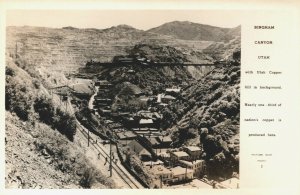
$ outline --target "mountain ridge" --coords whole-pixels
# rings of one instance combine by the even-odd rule
[[[186,21],[175,21],[171,22],[165,23],[157,27],[152,28],[146,31],[149,32],[166,35],[170,35],[177,39],[192,40],[216,41],[220,41],[223,39],[227,40],[235,37],[230,33],[232,29],[234,29],[238,27],[231,28],[227,28],[219,27],[203,24]]]

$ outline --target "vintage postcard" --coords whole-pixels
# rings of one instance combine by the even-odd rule
[[[1,70],[3,74],[2,106],[3,138],[3,192],[9,194],[9,190],[28,189],[37,194],[37,189],[94,189],[88,193],[97,193],[99,189],[175,189],[174,194],[191,189],[190,193],[219,193],[266,194],[281,193],[296,194],[300,192],[294,176],[299,172],[299,154],[294,151],[298,145],[299,89],[299,43],[299,10],[293,4],[275,3],[273,7],[259,9],[257,4],[248,7],[243,4],[202,3],[193,1],[188,6],[179,0],[177,5],[167,2],[117,2],[97,1],[85,2],[75,1],[69,4],[52,2],[26,4],[17,1],[2,3],[3,15],[1,47],[4,66]]]

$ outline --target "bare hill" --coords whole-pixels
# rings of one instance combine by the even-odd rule
[[[172,22],[166,23],[158,27],[153,28],[147,31],[150,32],[164,35],[168,35],[172,36],[177,39],[190,40],[214,41],[218,42],[221,41],[225,41],[230,40],[234,38],[234,36],[232,29],[228,28],[223,28],[207,25],[195,23],[187,21],[176,21]]]

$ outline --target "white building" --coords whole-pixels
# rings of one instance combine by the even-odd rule
[[[164,182],[172,179],[173,174],[171,170],[168,169],[161,165],[155,165],[157,166],[153,166],[150,170],[157,178],[161,179],[162,182]]]
[[[187,168],[193,170],[193,173],[194,177],[198,177],[202,174],[204,174],[205,168],[205,161],[203,160],[197,160],[190,162],[191,161],[180,160],[179,162],[182,166]]]
[[[175,151],[177,152],[172,152],[170,153],[170,157],[173,162],[176,162],[180,160],[189,160],[189,156],[186,152],[182,151]]]

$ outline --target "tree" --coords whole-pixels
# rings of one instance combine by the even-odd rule
[[[59,109],[57,109],[56,112],[56,114],[54,118],[53,125],[59,131],[67,137],[70,141],[72,141],[74,140],[74,136],[76,133],[76,122],[75,117],[68,114]]]
[[[39,115],[41,121],[47,124],[52,124],[54,115],[55,114],[55,110],[53,105],[51,99],[44,96],[41,96],[37,98],[34,103],[34,108],[35,110]]]

